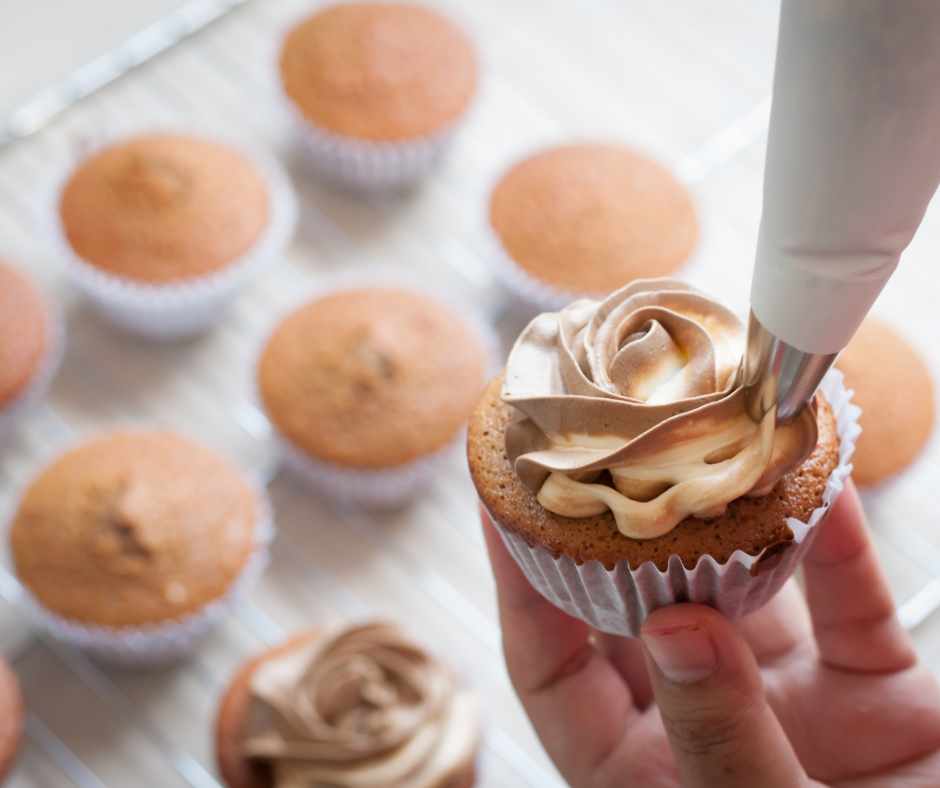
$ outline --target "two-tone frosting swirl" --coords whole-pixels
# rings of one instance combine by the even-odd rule
[[[403,635],[393,624],[377,622],[354,627],[262,663],[253,676],[250,709],[244,735],[244,753],[272,764],[277,788],[310,788],[315,785],[342,788],[433,788],[471,762],[479,743],[479,711],[475,695],[457,689],[453,675],[446,667]]]
[[[518,339],[508,359],[502,397],[522,414],[506,431],[507,452],[521,478],[547,510],[568,517],[595,516],[611,510],[623,535],[643,539],[663,535],[688,516],[711,517],[721,514],[729,502],[744,495],[765,495],[784,474],[809,455],[817,441],[815,409],[810,407],[788,424],[776,427],[774,411],[768,411],[758,423],[750,416],[741,368],[746,332],[740,320],[728,309],[681,281],[639,280],[600,301],[579,300],[557,313],[543,313],[533,320]]]

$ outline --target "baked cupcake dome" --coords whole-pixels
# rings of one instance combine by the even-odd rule
[[[212,620],[204,615],[227,602],[255,560],[266,515],[264,502],[239,471],[217,453],[172,433],[154,431],[121,431],[98,437],[67,451],[47,466],[25,490],[13,518],[9,537],[14,568],[41,620],[54,634],[120,659],[123,645],[135,656],[134,648],[173,651],[178,644],[172,628],[186,624],[186,635],[201,634]]]
[[[21,399],[39,375],[44,362],[52,350],[52,327],[48,308],[39,292],[26,275],[6,263],[0,262],[0,413],[6,407]]]
[[[374,142],[397,142],[425,138],[453,125],[468,107],[477,87],[477,66],[474,47],[464,32],[446,17],[431,9],[408,3],[346,3],[325,7],[294,27],[287,35],[280,54],[279,65],[284,92],[310,124],[339,136]]]
[[[452,445],[472,411],[485,382],[487,351],[477,330],[451,308],[422,293],[385,287],[369,287],[338,291],[315,299],[290,314],[278,325],[264,347],[257,366],[257,385],[262,405],[278,434],[302,461],[348,474],[353,497],[368,496],[385,472],[406,472]],[[402,478],[390,487],[409,486],[416,480]]]
[[[874,317],[869,317],[864,322],[838,360],[836,365],[845,373],[846,385],[855,390],[854,399],[862,409],[861,423],[863,431],[858,441],[854,460],[853,477],[860,486],[872,486],[901,471],[915,460],[931,436],[936,421],[934,384],[925,361],[904,337],[888,324]]]
[[[496,184],[489,200],[489,224],[497,242],[498,270],[517,294],[545,309],[559,308],[576,297],[604,295],[638,278],[662,277],[673,273],[688,259],[698,239],[698,224],[692,196],[664,166],[626,145],[589,143],[562,146],[540,151],[512,166]]]
[[[478,69],[475,48],[465,33],[444,15],[420,5],[405,3],[341,3],[323,8],[295,26],[286,36],[279,55],[279,77],[288,106],[299,121],[298,128],[313,167],[333,181],[362,190],[383,190],[408,186],[427,174],[443,155],[477,91]]]
[[[390,624],[375,622],[327,633],[305,632],[245,663],[235,674],[221,700],[215,726],[217,764],[227,788],[274,788],[278,760],[287,768],[304,769],[311,784],[374,786],[417,784],[431,788],[470,788],[475,782],[475,763],[480,741],[480,723],[477,702],[470,693],[456,688],[450,670]],[[300,702],[315,715],[325,715],[324,707],[330,707],[329,719],[318,719],[316,727],[269,725],[273,704]],[[292,749],[318,753],[290,763],[285,751]],[[421,733],[424,743],[418,752],[410,746]],[[383,709],[374,703],[378,692],[387,704]],[[408,730],[394,730],[405,719]],[[335,693],[338,686],[345,686],[349,692]],[[397,726],[392,715],[400,709]],[[355,752],[348,746],[353,736]]]
[[[13,768],[23,735],[25,708],[24,702],[17,677],[5,660],[0,659],[0,780],[4,780]]]
[[[165,284],[201,278],[225,268],[246,253],[259,239],[270,218],[270,194],[264,178],[251,161],[227,145],[182,134],[151,134],[137,136],[108,146],[78,165],[66,182],[59,200],[60,221],[66,240],[78,256],[88,264],[115,277],[141,283]]]

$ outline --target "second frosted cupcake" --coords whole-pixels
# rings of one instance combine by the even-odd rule
[[[276,328],[263,350],[256,370],[261,404],[280,436],[290,464],[319,489],[345,501],[376,505],[405,503],[433,469],[440,454],[453,446],[483,388],[488,352],[479,331],[451,308],[419,292],[378,287],[342,290],[314,300],[291,314]]]

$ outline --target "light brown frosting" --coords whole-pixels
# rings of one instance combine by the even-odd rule
[[[522,414],[506,431],[507,452],[523,482],[538,494],[540,505],[561,516],[588,517],[611,510],[622,534],[634,538],[653,538],[668,532],[688,516],[713,517],[722,513],[729,502],[744,495],[766,495],[782,475],[808,457],[817,441],[815,407],[809,407],[788,424],[775,427],[775,412],[769,410],[758,423],[749,414],[740,371],[746,331],[734,313],[685,283],[666,279],[638,280],[601,301],[578,300],[559,312],[541,314],[523,331],[509,356],[502,397]]]
[[[473,759],[479,740],[479,712],[475,695],[457,690],[453,674],[389,623],[377,622],[354,627],[262,663],[252,679],[252,702],[245,730],[244,749],[247,756],[271,762],[277,788],[435,788]]]

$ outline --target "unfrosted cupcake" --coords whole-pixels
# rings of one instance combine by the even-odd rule
[[[933,381],[926,362],[906,339],[888,324],[870,316],[861,326],[838,360],[837,365],[845,375],[846,385],[854,390],[854,399],[862,410],[861,421],[864,431],[859,438],[853,464],[853,477],[860,486],[873,486],[898,473],[911,464],[923,450],[933,431],[936,417],[935,392]]]
[[[280,252],[292,233],[295,209],[287,180],[276,165],[224,143],[183,134],[157,133],[136,136],[108,145],[80,162],[70,173],[57,197],[57,226],[73,282],[114,321],[130,329],[155,337],[172,337],[204,329],[218,318],[244,283]]]
[[[283,42],[279,58],[280,81],[289,104],[300,119],[304,141],[315,165],[326,174],[352,186],[381,188],[407,185],[427,173],[445,150],[477,91],[478,69],[475,48],[466,34],[448,18],[430,8],[408,3],[343,3],[323,8],[294,27]]]
[[[290,788],[294,786],[330,786],[334,788],[386,788],[390,786],[419,786],[423,788],[470,788],[475,782],[475,764],[481,737],[479,703],[474,693],[459,689],[451,671],[392,624],[377,621],[325,634],[303,633],[249,661],[236,673],[222,700],[216,722],[216,748],[219,771],[228,788]]]
[[[14,766],[23,735],[25,712],[24,702],[17,677],[5,660],[0,659],[0,780],[4,780],[10,773]]]
[[[30,405],[43,396],[58,366],[61,354],[61,333],[51,308],[27,276],[11,266],[0,261],[0,440],[14,428]]]
[[[452,308],[422,293],[383,287],[340,290],[311,301],[282,320],[266,343],[257,366],[257,383],[262,406],[282,440],[289,464],[320,490],[344,501],[373,505],[391,505],[406,502],[433,471],[440,455],[456,442],[482,390],[486,376],[487,350],[478,330]]]
[[[229,606],[264,563],[270,527],[268,504],[236,468],[212,451],[170,432],[126,431],[101,436],[63,454],[40,473],[23,494],[10,528],[10,545],[15,572],[40,623],[56,637],[106,658],[134,662],[158,661],[184,655]]]
[[[672,280],[642,280],[599,301],[579,300],[561,311],[539,315],[522,333],[509,357],[504,377],[491,383],[469,425],[468,462],[477,491],[507,545],[534,586],[558,606],[603,631],[633,636],[652,609],[678,601],[707,603],[734,617],[758,608],[778,590],[808,548],[817,525],[842,488],[858,431],[856,414],[837,372],[828,377],[817,400],[784,426],[775,426],[773,411],[757,423],[748,415],[747,392],[739,385],[745,329],[735,314],[687,285]]]
[[[659,277],[673,273],[689,258],[698,238],[698,224],[692,197],[667,168],[647,156],[623,145],[588,143],[561,146],[538,152],[511,167],[499,180],[490,195],[488,221],[497,273],[515,295],[542,310],[560,309],[576,297],[600,297],[638,278]]]

